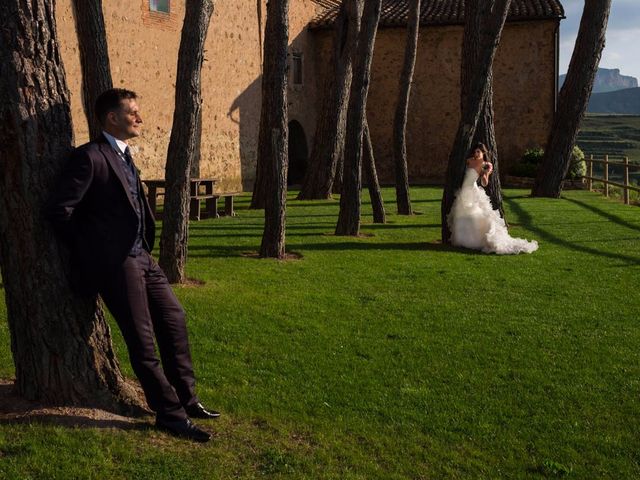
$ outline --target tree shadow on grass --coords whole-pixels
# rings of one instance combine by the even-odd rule
[[[288,218],[307,218],[318,217],[322,218],[324,217],[337,218],[337,217],[335,213],[325,213],[321,214],[317,213],[307,214],[308,213],[293,214],[289,211],[292,210],[296,210],[294,207],[293,209],[289,209],[286,214],[287,219]]]
[[[618,260],[630,265],[640,265],[640,258],[622,254],[608,252],[570,242],[561,238],[549,231],[536,226],[531,215],[522,208],[514,199],[524,197],[507,197],[503,200],[508,204],[511,211],[518,219],[517,225],[518,225],[534,233],[544,240],[564,247],[568,249],[597,256]],[[618,219],[625,223],[623,219]]]
[[[364,228],[370,228],[383,230],[386,229],[392,229],[415,228],[441,228],[441,223],[425,224],[405,224],[387,223],[383,224],[371,223],[363,223],[362,226]]]
[[[154,428],[150,422],[141,419],[121,416],[101,409],[93,408],[52,405],[47,405],[27,400],[16,394],[13,381],[0,380],[0,425],[23,424],[39,423],[40,424],[70,427],[130,430],[146,430]]]
[[[307,251],[416,251],[452,252],[465,255],[482,255],[482,252],[455,247],[437,242],[402,242],[378,243],[353,239],[353,241],[325,242],[323,243],[287,242],[287,250],[294,250],[303,254]],[[258,250],[258,244],[254,247],[249,245],[239,246],[201,246],[197,245],[189,248],[189,257],[196,258],[220,258],[245,257],[247,252]],[[372,237],[364,237],[367,239]]]
[[[605,211],[596,207],[585,202],[573,199],[565,198],[563,200],[570,202],[579,206],[594,213],[599,216],[619,225],[636,231],[640,231],[640,225],[635,224],[627,221],[618,216]]]
[[[295,199],[295,197],[288,197],[287,204],[289,204],[295,208],[300,207],[306,208],[309,207],[324,207],[324,208],[336,205],[339,203],[339,199],[326,200],[322,200],[300,201]]]
[[[235,233],[219,232],[215,233],[213,232],[209,234],[190,235],[189,239],[197,238],[204,239],[209,238],[214,239],[227,238],[262,239],[262,232],[248,233]],[[296,233],[298,232],[287,231],[287,238],[304,237],[315,237],[322,236],[324,233],[304,232]],[[189,246],[189,251],[199,248],[195,245],[193,246]]]
[[[385,251],[389,250],[398,251],[424,251],[453,252],[474,255],[479,252],[471,250],[461,249],[440,243],[430,242],[411,242],[401,243],[399,242],[385,243],[363,242],[354,241],[350,242],[341,242],[306,244],[299,244],[294,247],[299,250],[308,250],[325,251],[340,250],[344,251],[353,250]],[[294,248],[293,242],[289,245]]]
[[[214,229],[227,230],[248,230],[262,228],[264,223],[245,223],[236,225],[222,224],[217,225],[213,224],[207,224],[193,225],[193,223],[189,223],[189,231],[208,230]]]
[[[190,232],[189,238],[214,238],[235,237],[239,238],[246,237],[262,237],[262,229],[257,227],[244,228],[243,226],[231,227],[226,226],[218,228],[213,227],[199,229],[194,233]],[[325,234],[325,232],[332,229],[334,225],[333,223],[316,223],[312,225],[290,225],[286,227],[287,236],[320,236]],[[304,232],[296,233],[300,230],[322,230],[319,232]]]
[[[441,203],[441,198],[438,198],[434,199],[420,199],[414,200],[416,199],[411,199],[411,203],[413,204],[430,203]],[[389,202],[390,204],[393,202]]]
[[[243,257],[248,252],[259,251],[260,242],[258,240],[256,243],[251,245],[231,246],[209,245],[200,245],[190,246],[188,252],[188,258],[226,258]],[[287,250],[289,246],[287,245]]]

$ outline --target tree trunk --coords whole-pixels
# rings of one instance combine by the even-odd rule
[[[367,98],[370,80],[370,72],[378,23],[380,18],[381,0],[370,0],[365,3],[363,11],[360,31],[358,37],[358,44],[355,52],[352,81],[347,118],[347,132],[344,157],[343,186],[340,201],[340,210],[335,235],[359,236],[361,198],[360,200],[363,145],[363,136]]]
[[[571,154],[580,125],[588,104],[605,41],[605,35],[612,0],[586,0],[575,45],[565,81],[558,98],[558,107],[548,141],[545,149],[545,153],[532,190],[532,196],[559,198],[562,188],[562,184],[570,165]]]
[[[335,177],[338,175],[337,168],[344,149],[346,119],[352,76],[352,57],[356,47],[364,0],[343,0],[335,25],[333,45],[332,68],[327,74],[324,89],[323,103],[317,125],[308,169],[298,199],[305,200],[330,198]]]
[[[490,160],[493,164],[494,169],[487,186],[485,187],[493,208],[498,210],[504,220],[504,212],[500,180],[497,144],[495,136],[493,101],[493,69],[491,65],[487,78],[487,95],[480,114],[474,139],[472,144],[483,143],[489,151],[491,156]],[[481,52],[477,49],[481,46],[480,31],[472,30],[465,38],[466,43],[463,49],[467,54],[463,56],[462,68],[465,69],[464,77],[468,79],[472,76],[476,63],[480,59]],[[468,94],[469,84],[465,83],[462,87],[461,103]],[[475,12],[471,11],[470,15],[475,15]],[[472,8],[471,4],[467,8]]]
[[[265,222],[260,251],[260,257],[285,258],[285,224],[288,156],[287,55],[289,28],[288,20],[289,0],[269,0],[267,7],[267,15],[265,31],[264,64],[263,68],[261,120],[259,135],[259,162],[262,166],[262,174],[265,181],[263,189],[264,196]]]
[[[140,412],[143,403],[123,378],[112,347],[110,330],[96,298],[80,297],[71,291],[68,280],[69,272],[68,252],[55,241],[53,231],[44,218],[43,211],[51,190],[72,148],[72,129],[68,90],[57,42],[53,2],[42,0],[29,1],[7,0],[0,11],[0,63],[2,70],[0,77],[0,218],[0,256],[18,393],[28,399],[60,405],[95,406],[121,412]]]
[[[375,163],[375,158],[372,145],[368,123],[365,117],[364,130],[364,145],[363,162],[373,213],[373,219],[374,223],[386,224],[386,216],[380,186],[377,175]]]
[[[102,128],[95,114],[95,101],[102,92],[112,88],[112,81],[104,20],[102,6],[102,0],[73,0],[73,6],[76,32],[78,40],[82,73],[82,99],[89,130],[89,134],[91,141],[101,136]]]
[[[489,78],[494,58],[508,12],[511,0],[489,0],[480,3],[467,2],[465,8],[465,23],[462,55],[461,78],[461,118],[449,158],[441,207],[442,237],[443,243],[450,243],[450,233],[447,218],[453,203],[455,193],[461,185],[466,165],[466,160],[471,148],[480,115],[489,93]],[[473,68],[467,68],[467,64],[473,65]]]
[[[334,194],[340,194],[342,190],[343,181],[344,163],[344,144],[342,150],[341,148],[341,153],[338,158],[334,176],[333,183],[331,191]]]
[[[163,225],[160,242],[160,254],[159,263],[170,283],[182,283],[186,280],[184,270],[187,257],[190,196],[190,175],[193,159],[199,148],[200,138],[198,134],[201,111],[201,72],[204,55],[204,46],[214,5],[212,0],[187,0],[178,58],[174,114],[165,170],[165,198],[163,213]]]
[[[265,154],[261,151],[266,147],[264,147],[260,138],[263,134],[259,130],[259,136],[258,151],[256,163],[256,176],[252,193],[252,197],[249,208],[252,209],[264,209],[266,202],[266,193],[268,189],[267,180],[268,176],[267,168],[262,162]],[[266,116],[266,112],[261,111],[260,120],[260,129],[262,129],[262,125],[266,123],[266,119],[262,117]],[[270,144],[267,148],[267,149],[272,148]],[[266,48],[266,37],[265,39],[265,50]],[[270,142],[270,139],[266,141]]]
[[[479,117],[475,137],[473,144],[482,143],[486,146],[490,153],[491,158],[489,159],[493,165],[493,172],[489,179],[489,183],[485,188],[491,202],[493,209],[498,210],[501,217],[505,219],[499,172],[498,152],[493,119],[493,87],[492,89],[493,78],[492,73],[488,76],[487,97],[481,113]]]
[[[417,51],[421,4],[421,0],[412,0],[408,20],[408,31],[405,52],[404,64],[400,79],[400,87],[394,121],[393,138],[393,154],[395,167],[396,195],[398,214],[411,216],[412,212],[409,189],[406,143],[406,131],[408,107]]]

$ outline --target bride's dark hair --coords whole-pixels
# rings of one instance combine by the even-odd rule
[[[474,151],[478,149],[482,151],[483,152],[484,160],[488,162],[491,162],[489,152],[485,144],[480,142],[479,141],[472,149],[471,154],[472,156]]]

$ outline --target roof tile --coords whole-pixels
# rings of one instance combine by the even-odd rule
[[[421,25],[431,25],[464,24],[464,0],[423,0],[421,8]],[[514,21],[556,18],[564,18],[564,10],[559,0],[512,0],[508,21]],[[409,6],[409,0],[383,0],[380,22],[380,27],[405,26],[407,21]],[[332,25],[336,17],[341,1],[337,0],[313,0],[319,5],[325,9],[310,22],[310,28],[326,28]]]

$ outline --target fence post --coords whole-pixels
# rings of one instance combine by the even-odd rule
[[[629,160],[625,155],[624,160],[624,203],[628,206],[630,202],[629,193]]]
[[[608,155],[605,155],[604,160],[604,188],[605,196],[609,198],[609,180]]]
[[[588,174],[588,178],[589,176],[587,183],[589,192],[590,191],[592,191],[593,179],[592,181],[593,175],[593,154],[591,154],[589,158]]]

